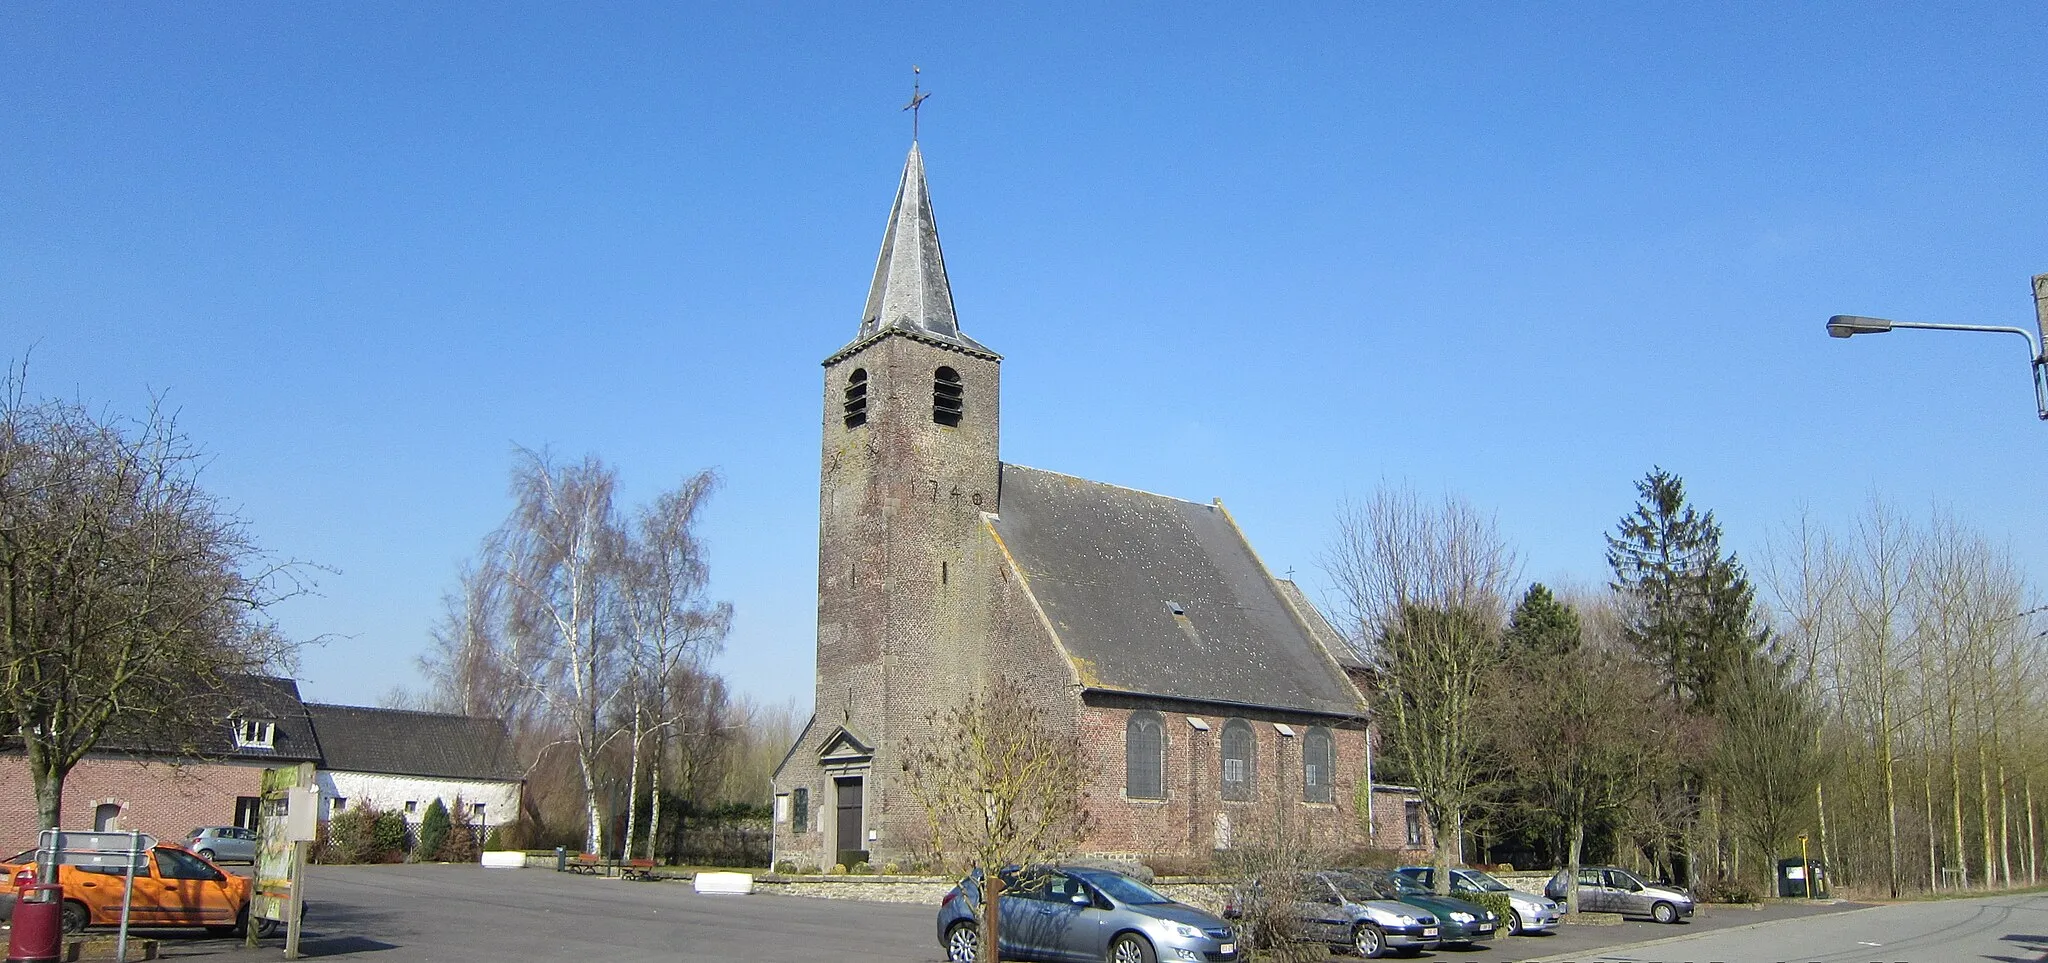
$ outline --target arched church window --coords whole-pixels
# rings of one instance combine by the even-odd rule
[[[1126,738],[1127,773],[1125,793],[1128,798],[1143,799],[1165,799],[1163,776],[1163,720],[1159,713],[1143,710],[1132,713],[1127,723]]]
[[[868,373],[864,368],[853,371],[849,377],[844,393],[843,413],[845,426],[849,429],[859,427],[865,423],[867,416]]]
[[[1221,739],[1222,769],[1222,798],[1233,801],[1248,801],[1255,798],[1254,770],[1255,748],[1255,736],[1250,724],[1241,719],[1231,719],[1225,723]]]
[[[1334,744],[1330,731],[1320,727],[1312,727],[1307,731],[1303,744],[1303,799],[1308,802],[1328,803],[1333,801],[1332,783],[1334,770]]]
[[[941,367],[936,370],[934,378],[934,398],[933,419],[936,423],[947,426],[956,426],[960,423],[964,408],[963,389],[959,374],[951,367]]]

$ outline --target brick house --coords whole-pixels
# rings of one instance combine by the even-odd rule
[[[269,677],[247,677],[231,681],[231,708],[217,725],[189,733],[122,733],[110,735],[71,771],[65,783],[59,823],[66,827],[142,831],[166,840],[177,840],[194,827],[221,825],[256,826],[262,770],[321,759],[320,745],[294,680]],[[0,751],[0,856],[34,846],[40,823],[26,752],[16,743]]]
[[[1371,790],[1370,726],[1348,648],[1293,583],[1272,577],[1220,501],[1192,502],[1000,461],[999,355],[959,330],[917,146],[913,144],[895,197],[863,318],[854,339],[824,360],[816,710],[775,773],[775,859],[816,865],[915,858],[923,829],[900,754],[931,710],[948,708],[998,672],[1024,686],[1060,723],[1077,729],[1096,778],[1084,794],[1093,829],[1086,850],[1118,855],[1199,854],[1234,845],[1279,815],[1340,844],[1409,849],[1407,793]]]

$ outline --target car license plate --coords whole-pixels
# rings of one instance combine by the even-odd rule
[[[1479,927],[1479,932],[1482,934],[1489,934],[1493,932],[1494,926],[1490,924],[1486,924]]]
[[[1236,948],[1234,943],[1223,943],[1220,947],[1219,953],[1226,956],[1234,954]]]
[[[1422,932],[1422,937],[1436,937],[1438,934],[1438,927],[1425,927]]]

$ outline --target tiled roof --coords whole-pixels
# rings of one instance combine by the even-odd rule
[[[1005,463],[995,528],[1089,689],[1352,716],[1364,713],[1357,694],[1325,647],[1307,630],[1220,504],[1200,504]]]
[[[319,734],[324,755],[323,768],[331,770],[478,780],[518,780],[523,778],[514,756],[506,728],[501,720],[417,711],[310,703],[305,706]]]
[[[188,728],[164,728],[145,717],[120,721],[96,747],[96,751],[170,756],[290,762],[319,761],[322,749],[294,679],[263,676],[242,676],[225,679],[225,691],[200,697],[219,704],[221,711],[218,723]],[[269,749],[237,746],[234,736],[236,718],[273,722],[273,740]]]
[[[1358,655],[1353,646],[1348,643],[1298,585],[1290,579],[1275,579],[1276,583],[1285,597],[1292,602],[1313,636],[1336,658],[1339,664],[1348,670],[1367,668],[1366,664]]]

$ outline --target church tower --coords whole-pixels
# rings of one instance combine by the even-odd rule
[[[1000,356],[960,331],[926,184],[922,155],[913,142],[893,204],[856,338],[824,360],[816,694],[812,739],[827,798],[817,800],[818,851],[837,857],[859,851],[902,853],[902,829],[921,818],[900,786],[902,741],[931,709],[949,707],[976,684],[985,663],[989,571],[967,571],[977,540],[984,542],[982,513],[997,511]]]

